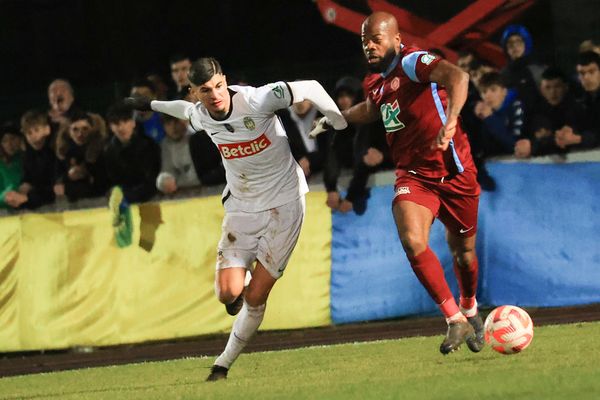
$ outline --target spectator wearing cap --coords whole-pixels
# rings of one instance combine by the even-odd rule
[[[22,156],[23,144],[22,137],[17,126],[11,123],[5,123],[0,128],[0,208],[12,208],[14,201],[19,196],[17,192],[21,182],[23,173]]]
[[[143,134],[155,141],[156,143],[160,143],[165,138],[165,131],[159,114],[153,111],[136,111],[134,115],[137,123]],[[130,93],[132,97],[143,97],[152,100],[156,100],[156,91],[153,83],[147,79],[141,79],[134,82]]]
[[[540,99],[540,95],[538,90],[541,79],[541,75],[545,67],[535,62],[533,58],[533,40],[531,35],[527,29],[521,25],[510,25],[504,31],[501,38],[501,45],[507,56],[508,60],[508,64],[501,72],[504,78],[507,87],[516,89],[519,97],[523,102],[526,109],[532,109]]]
[[[555,137],[555,141],[558,147],[571,151],[572,150],[588,149],[596,147],[600,144],[600,55],[592,51],[588,51],[579,54],[576,67],[578,78],[583,90],[582,95],[576,100],[583,110],[583,117],[580,121],[580,124],[566,125],[556,132]]]

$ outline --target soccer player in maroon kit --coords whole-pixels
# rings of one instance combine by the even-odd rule
[[[363,22],[361,35],[363,49],[371,72],[363,82],[367,99],[342,113],[349,123],[367,123],[382,118],[386,130],[387,138],[396,169],[395,195],[393,201],[393,213],[402,245],[416,275],[445,316],[448,326],[447,334],[439,349],[444,355],[453,351],[466,341],[471,351],[478,352],[483,348],[483,323],[477,309],[476,294],[478,274],[478,263],[475,250],[478,204],[480,191],[467,137],[459,122],[458,117],[467,97],[468,75],[454,65],[428,52],[402,44],[396,20],[391,14],[376,11]],[[453,256],[454,266],[460,289],[460,304],[456,303],[446,281],[443,269],[437,257],[428,246],[430,228],[435,217],[443,222],[447,230],[447,240]],[[317,134],[329,123],[324,116],[311,135]]]

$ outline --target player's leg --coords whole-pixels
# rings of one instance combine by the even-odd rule
[[[453,259],[454,269],[460,290],[460,310],[466,317],[475,330],[476,335],[467,339],[467,344],[470,350],[477,352],[483,348],[484,344],[483,322],[477,310],[477,303],[476,298],[478,279],[478,260],[475,252],[479,197],[479,187],[477,183],[475,171],[468,170],[463,173],[444,183],[439,185],[441,206],[439,212],[439,218],[446,227],[447,240]]]
[[[220,302],[224,304],[229,315],[236,315],[240,310],[243,303],[243,294],[245,286],[247,269],[245,266],[233,267],[234,266],[217,270],[215,280],[215,291]]]
[[[476,234],[466,237],[460,234],[458,236],[447,229],[447,241],[453,256],[454,266],[454,271],[457,277],[460,293],[459,309],[475,330],[476,336],[467,339],[467,344],[470,350],[476,352],[481,351],[485,344],[484,337],[484,323],[478,311],[476,298],[478,279],[478,259],[475,251],[476,239]]]
[[[258,330],[263,318],[268,297],[276,281],[282,276],[299,236],[304,216],[304,196],[298,200],[267,211],[268,221],[260,232],[259,237],[256,266],[252,274],[252,278],[243,295],[243,306],[235,322],[224,352],[216,360],[208,380],[216,380],[226,378],[229,369],[248,342]]]
[[[438,259],[428,245],[430,226],[440,206],[438,195],[431,190],[431,185],[404,175],[396,181],[396,194],[393,205],[393,213],[402,245],[406,253],[412,268],[418,278],[442,312],[448,324],[448,329],[446,337],[439,348],[442,353],[446,354],[458,348],[469,336],[473,335],[473,329],[461,313],[445,278],[443,269]]]
[[[234,323],[225,349],[216,360],[213,366],[210,374],[207,380],[212,381],[226,378],[229,369],[242,352],[246,345],[256,333],[263,319],[266,307],[266,301],[270,292],[276,281],[266,270],[258,260],[251,280],[243,296],[243,305]]]
[[[397,201],[393,207],[393,213],[401,242],[413,270],[420,281],[441,310],[448,322],[463,318],[455,301],[445,278],[443,269],[437,257],[429,247],[428,242],[430,227],[434,217],[432,211],[428,208],[410,201]]]

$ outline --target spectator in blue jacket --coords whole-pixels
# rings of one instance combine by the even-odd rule
[[[525,110],[522,102],[518,96],[516,90],[507,88],[503,78],[499,73],[491,72],[481,77],[479,88],[482,99],[475,107],[475,115],[483,121],[483,139],[486,156],[513,154],[516,142],[524,137],[525,119]]]

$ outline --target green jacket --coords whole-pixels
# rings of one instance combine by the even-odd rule
[[[16,155],[7,163],[0,159],[0,208],[8,208],[4,200],[7,192],[11,191],[18,190],[19,186],[21,183],[23,170],[22,163],[22,156],[20,153]]]

